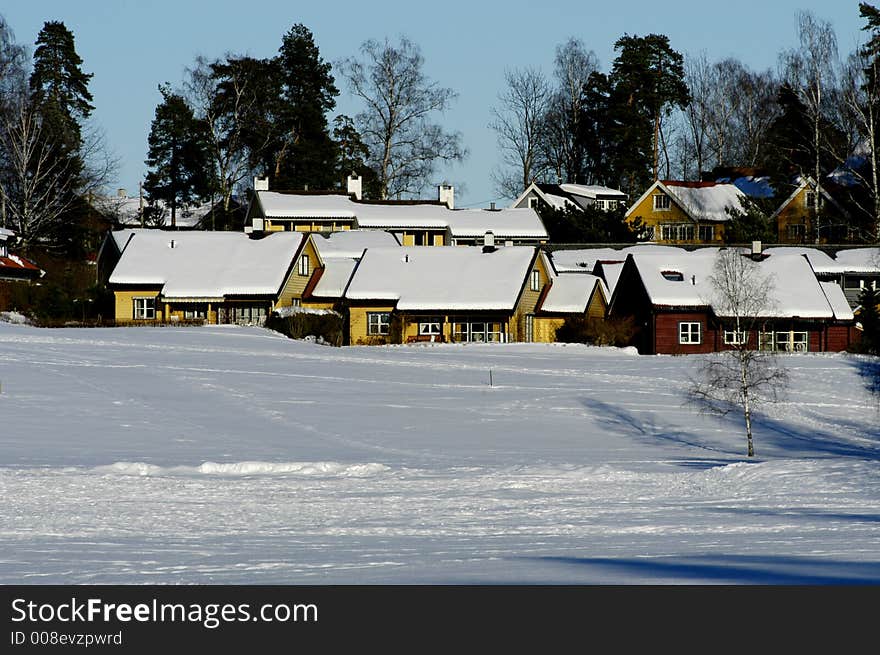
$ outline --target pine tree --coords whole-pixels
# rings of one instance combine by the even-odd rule
[[[675,107],[683,108],[689,103],[690,95],[684,79],[683,56],[670,47],[668,36],[651,34],[645,37],[623,35],[614,45],[619,54],[612,65],[610,107],[614,120],[611,137],[615,145],[614,156],[618,169],[619,187],[633,194],[645,188],[651,181],[659,176],[662,145],[661,120]]]
[[[56,157],[70,157],[75,164],[69,168],[70,174],[79,174],[83,166],[80,150],[82,145],[81,121],[89,117],[94,108],[92,104],[93,98],[87,87],[93,75],[82,72],[82,60],[75,50],[74,36],[62,22],[50,21],[45,23],[37,38],[32,71],[29,82],[32,101],[41,115],[44,136],[54,142]]]
[[[331,65],[322,60],[311,31],[301,24],[296,24],[284,35],[278,56],[272,61],[277,72],[281,95],[277,115],[281,133],[274,149],[274,187],[291,189],[304,187],[327,189],[338,184],[335,174],[336,146],[330,136],[327,115],[335,106],[335,98],[339,93],[331,72]]]
[[[164,100],[157,106],[148,140],[149,148],[146,163],[152,170],[147,174],[144,186],[151,205],[160,199],[171,209],[171,226],[176,227],[177,210],[181,206],[206,197],[210,191],[209,184],[210,174],[205,142],[206,137],[204,124],[194,118],[192,110],[181,95],[173,93],[167,85],[159,88]]]

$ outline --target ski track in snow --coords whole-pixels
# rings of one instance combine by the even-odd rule
[[[299,342],[256,328],[49,330],[0,323],[0,583],[441,583],[771,583],[880,583],[880,409],[846,355],[796,355],[783,359],[793,378],[788,396],[756,417],[757,461],[744,462],[740,421],[699,416],[684,400],[695,357],[635,357],[630,350],[527,344],[336,349]]]

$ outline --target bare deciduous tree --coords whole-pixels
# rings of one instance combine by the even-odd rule
[[[808,113],[812,127],[811,141],[813,156],[813,177],[819,185],[822,179],[821,159],[827,140],[822,128],[832,90],[835,86],[837,69],[837,39],[831,23],[816,18],[809,12],[802,11],[797,13],[799,48],[782,53],[781,59],[786,81],[795,90]],[[816,225],[816,242],[819,242],[820,226]]]
[[[434,114],[448,110],[457,95],[452,89],[443,87],[426,77],[422,69],[424,60],[419,46],[402,36],[398,44],[368,40],[361,45],[362,60],[347,58],[337,65],[347,81],[352,94],[363,101],[366,108],[355,116],[355,123],[369,151],[369,164],[377,172],[379,191],[382,199],[417,193],[427,186],[438,162],[454,162],[463,160],[467,153],[461,142],[461,133],[449,133],[433,120]]]
[[[52,145],[44,138],[41,118],[35,108],[26,97],[22,96],[14,104],[5,108],[0,126],[0,147],[4,152],[4,170],[0,180],[0,192],[7,226],[16,231],[21,247],[26,250],[52,234],[60,218],[73,204],[75,200],[73,185],[75,179],[67,170],[71,159],[55,157]]]
[[[549,85],[539,70],[528,68],[521,70],[506,71],[505,76],[507,87],[499,96],[500,105],[490,109],[493,120],[489,125],[496,133],[502,155],[503,167],[493,175],[499,193],[506,197],[515,198],[530,184],[542,177],[543,169],[540,151],[545,117],[549,105],[550,93]]]
[[[544,143],[544,156],[547,166],[555,172],[557,179],[572,183],[585,183],[593,180],[587,179],[586,153],[581,126],[583,110],[584,89],[591,74],[598,70],[598,59],[593,51],[587,51],[582,41],[573,37],[556,47],[554,66],[556,85],[549,98],[543,135]]]
[[[725,331],[732,337],[727,339],[729,349],[706,357],[702,361],[689,389],[691,399],[698,403],[702,410],[724,415],[737,410],[742,411],[747,441],[747,455],[752,458],[755,453],[753,440],[752,419],[753,410],[763,402],[775,402],[787,383],[787,371],[779,363],[773,351],[760,350],[758,327],[760,321],[766,319],[773,310],[774,280],[762,272],[759,263],[752,260],[737,249],[724,249],[719,251],[710,280],[712,297],[705,300],[723,322]]]

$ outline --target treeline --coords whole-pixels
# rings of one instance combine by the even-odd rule
[[[742,235],[768,231],[767,216],[793,190],[797,176],[808,176],[833,190],[849,211],[849,232],[860,241],[880,241],[880,187],[877,172],[877,131],[880,118],[880,15],[873,5],[859,3],[867,40],[844,58],[840,57],[837,38],[830,23],[805,12],[798,13],[798,47],[780,53],[777,70],[753,71],[735,58],[712,62],[704,55],[686,57],[674,49],[665,35],[623,36],[614,43],[616,56],[607,73],[599,70],[597,56],[576,38],[557,47],[553,75],[549,78],[533,67],[506,71],[506,86],[491,111],[503,162],[494,174],[498,193],[514,198],[531,182],[596,184],[619,189],[636,199],[655,179],[708,180],[727,175],[733,169],[750,169],[768,176],[776,197],[763,205],[759,200],[736,227]]]
[[[852,233],[867,241],[880,241],[880,202],[875,135],[880,114],[880,14],[872,5],[859,4],[867,40],[842,60],[831,24],[806,13],[799,14],[797,48],[780,53],[778,70],[754,71],[735,59],[711,62],[705,55],[684,57],[663,34],[623,35],[614,43],[615,60],[602,72],[596,54],[574,37],[557,47],[552,77],[535,68],[509,70],[496,106],[488,108],[502,163],[494,174],[499,195],[513,199],[532,181],[597,184],[620,189],[635,199],[657,178],[695,180],[735,168],[749,168],[769,174],[779,200],[798,175],[810,176],[823,185],[838,184],[847,197]],[[210,200],[216,208],[215,229],[241,229],[233,202],[254,177],[270,176],[273,189],[334,189],[352,172],[361,175],[366,198],[412,198],[434,183],[439,164],[464,160],[467,154],[460,134],[441,125],[436,118],[456,100],[456,92],[426,77],[419,46],[406,39],[363,42],[357,54],[332,65],[322,57],[311,30],[297,23],[283,35],[276,54],[265,59],[230,53],[214,59],[198,58],[185,69],[182,85],[162,84],[149,135],[145,189],[148,221],[175,224],[181,208]],[[100,192],[112,178],[116,168],[90,118],[94,108],[89,86],[92,74],[85,72],[71,33],[62,22],[45,22],[31,59],[0,16],[0,221],[17,232],[25,249],[37,243],[68,252],[84,249],[82,227],[91,194]],[[581,216],[546,215],[552,235],[569,240],[625,240],[632,237],[618,213]],[[752,233],[766,228],[767,207],[739,218],[730,233]],[[340,82],[362,103],[355,116],[334,115]]]

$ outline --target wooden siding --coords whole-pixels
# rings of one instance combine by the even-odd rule
[[[297,254],[285,283],[273,308],[280,307],[288,307],[292,305],[294,299],[302,299],[303,293],[310,280],[315,274],[318,267],[319,258],[311,238],[306,238],[304,246]],[[305,254],[309,259],[309,274],[305,276],[299,274],[301,258]]]
[[[353,345],[369,343],[377,338],[367,334],[368,325],[367,320],[367,314],[374,312],[383,312],[392,313],[395,306],[387,304],[364,304],[350,305],[348,309],[348,327],[349,343]]]
[[[545,265],[545,259],[539,252],[535,258],[532,265],[528,270],[524,283],[524,287],[510,322],[511,341],[526,341],[525,316],[529,314],[534,315],[542,292],[550,280],[549,273]],[[531,288],[531,277],[534,270],[539,270],[540,280],[537,291]]]
[[[667,194],[658,188],[639,202],[626,219],[631,225],[636,219],[640,219],[644,227],[652,227],[654,231],[654,242],[665,243],[705,243],[698,238],[698,225],[714,226],[714,237],[712,243],[723,243],[724,224],[716,222],[703,222],[695,223],[681,207],[672,196],[668,196],[670,200],[670,209],[654,209],[654,196],[659,195],[667,196]],[[668,240],[662,240],[661,224],[687,224],[694,225],[695,239],[686,241]]]
[[[151,320],[160,323],[163,319],[163,312],[164,306],[158,299],[159,293],[159,289],[155,287],[151,288],[147,287],[134,289],[130,288],[114,290],[115,302],[115,319],[117,323],[145,322],[145,319],[135,319],[133,313],[134,307],[133,302],[134,298],[151,297],[156,298],[156,318]]]
[[[778,243],[804,243],[813,240],[812,234],[816,210],[806,207],[806,193],[814,190],[809,187],[803,187],[780,211],[777,216]],[[804,225],[804,238],[795,238],[789,235],[789,226]]]
[[[714,352],[717,339],[716,329],[710,323],[707,311],[697,311],[693,312],[664,312],[654,315],[654,354],[693,354]],[[679,344],[679,324],[683,322],[695,322],[701,324],[701,342],[697,344]]]

